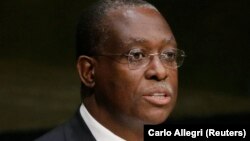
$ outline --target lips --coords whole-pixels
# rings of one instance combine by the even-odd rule
[[[158,106],[162,106],[166,105],[170,102],[171,98],[169,94],[165,92],[151,92],[151,93],[144,95],[143,96],[144,99],[148,102],[154,105]]]

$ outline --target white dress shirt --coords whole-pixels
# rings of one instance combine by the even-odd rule
[[[125,141],[125,140],[115,134],[106,128],[97,121],[92,116],[88,111],[84,105],[83,103],[80,107],[80,112],[81,116],[90,130],[93,135],[97,141]]]

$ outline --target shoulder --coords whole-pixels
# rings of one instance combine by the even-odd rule
[[[95,141],[94,137],[81,117],[79,113],[75,113],[77,114],[71,119],[67,122],[53,129],[44,135],[34,141],[79,141],[84,139],[86,141]]]
[[[63,124],[53,129],[47,133],[35,140],[36,141],[66,141],[64,136],[65,132],[64,134],[64,129],[66,125],[67,124]]]

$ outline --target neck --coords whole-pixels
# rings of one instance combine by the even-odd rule
[[[97,103],[90,97],[88,97],[84,99],[84,104],[87,109],[92,116],[101,124],[115,134],[124,139],[128,141],[143,141],[143,133],[144,125],[142,121],[136,120],[134,118],[123,116],[125,115],[116,115],[112,113],[115,113],[111,111],[111,112],[103,107],[97,105]]]

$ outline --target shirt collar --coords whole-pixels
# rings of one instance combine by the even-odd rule
[[[125,140],[115,134],[106,128],[97,121],[95,119],[88,111],[84,105],[85,104],[81,104],[80,108],[80,112],[81,116],[90,130],[93,135],[97,141],[125,141]]]

